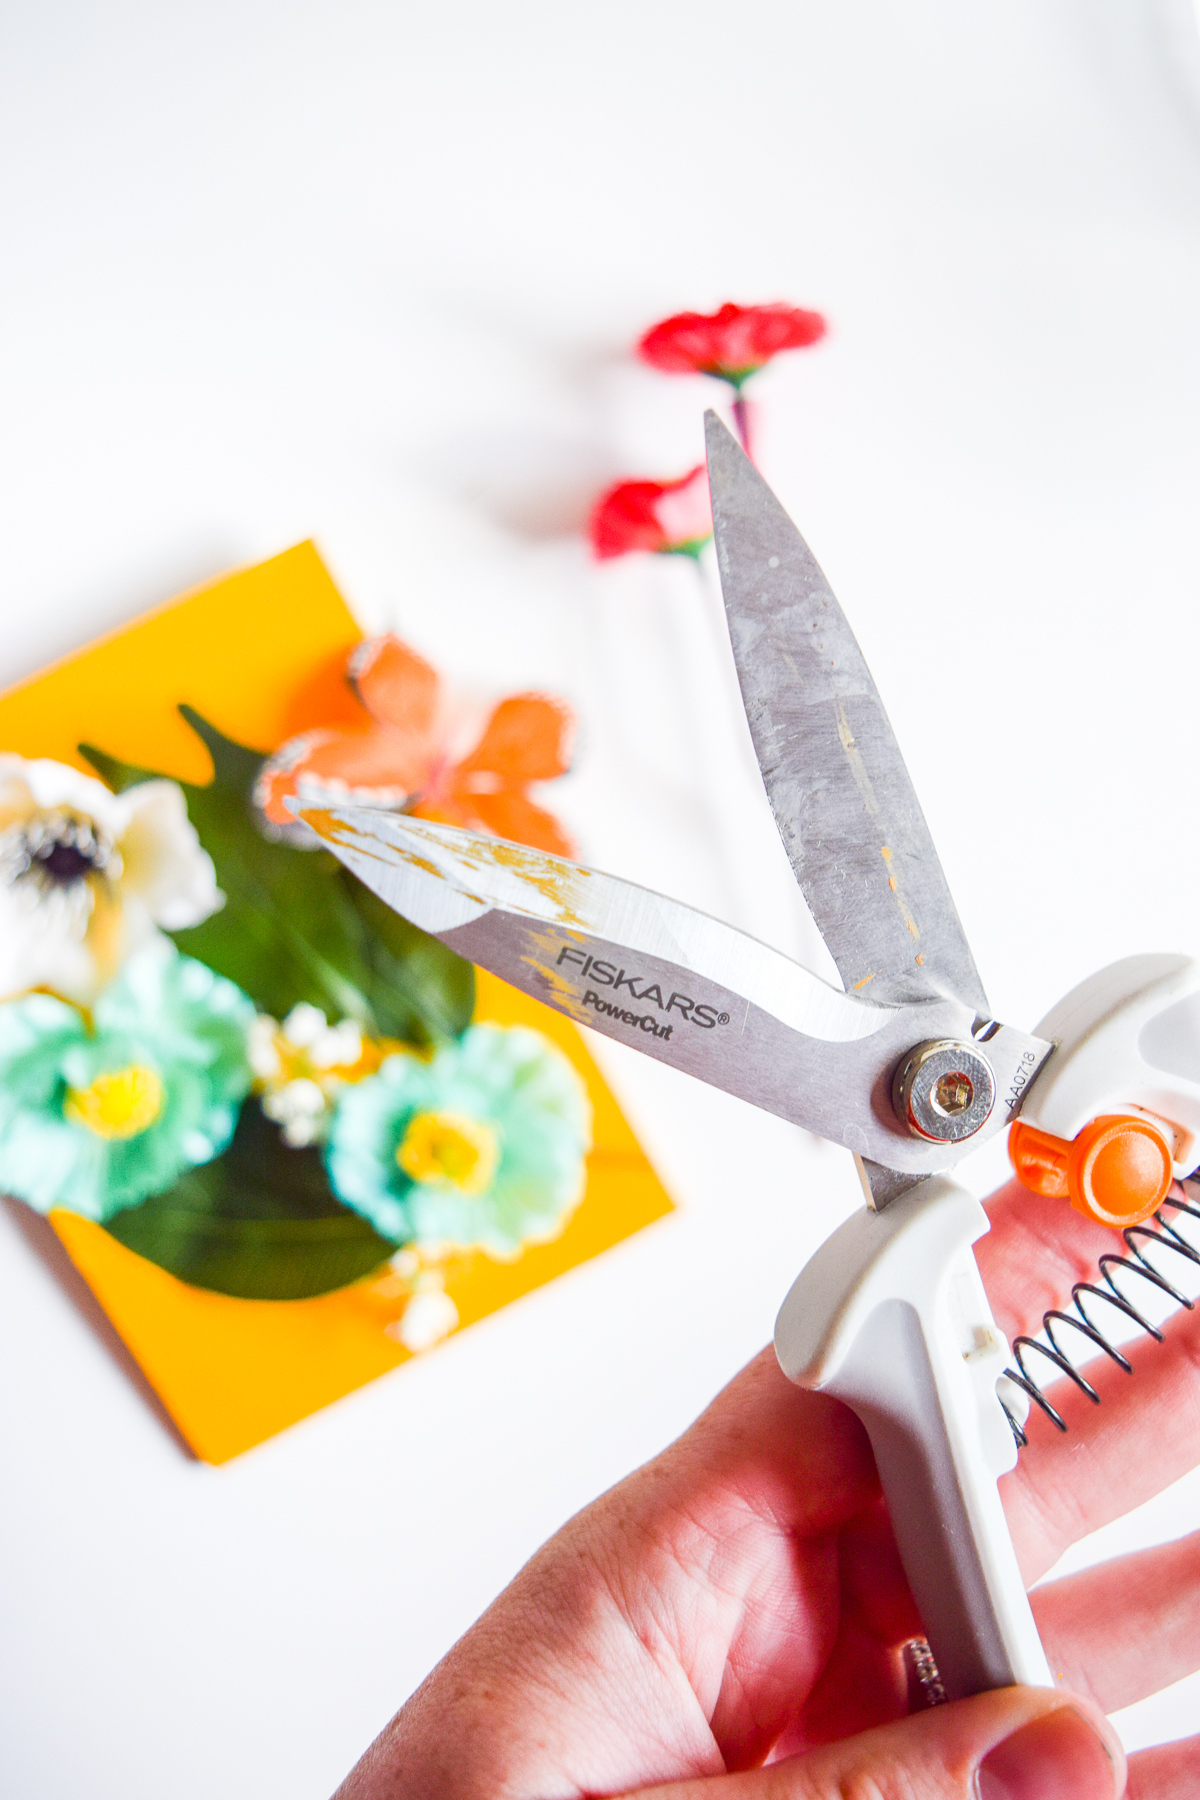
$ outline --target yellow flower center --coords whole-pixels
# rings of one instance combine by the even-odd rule
[[[396,1153],[396,1160],[401,1169],[415,1181],[452,1188],[468,1196],[482,1195],[491,1184],[499,1158],[499,1139],[497,1131],[484,1121],[451,1112],[426,1112],[415,1114]]]
[[[153,1070],[143,1065],[133,1064],[123,1069],[99,1075],[84,1089],[68,1089],[63,1111],[67,1118],[105,1139],[126,1139],[137,1135],[149,1127],[161,1112],[164,1093],[162,1080]]]

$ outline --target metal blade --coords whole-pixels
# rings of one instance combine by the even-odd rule
[[[705,420],[715,539],[735,662],[763,780],[792,868],[848,991],[893,1003],[952,996],[986,1015],[987,1000],[921,810],[880,698],[856,640],[812,552],[757,470],[713,412]]]
[[[1013,1116],[998,1102],[990,1122],[966,1145],[931,1144],[899,1130],[889,1099],[892,1070],[916,1041],[971,1035],[973,1010],[952,999],[885,1007],[835,990],[789,958],[695,909],[597,871],[509,842],[390,812],[342,806],[297,809],[299,815],[358,877],[395,910],[461,954],[576,1021],[913,1177],[947,1167]],[[1039,1068],[1049,1045],[1000,1026],[986,1046],[1001,1093],[1023,1069]]]

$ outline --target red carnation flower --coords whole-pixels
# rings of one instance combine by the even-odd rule
[[[826,335],[827,327],[823,315],[781,303],[747,307],[727,303],[710,316],[686,311],[653,325],[639,342],[638,353],[645,362],[665,372],[701,372],[718,377],[739,390],[746,379],[784,350],[808,347]]]
[[[711,507],[705,466],[701,464],[675,482],[629,481],[616,484],[598,499],[589,522],[589,537],[595,556],[603,561],[638,550],[660,554],[685,554],[697,559],[712,533]]]

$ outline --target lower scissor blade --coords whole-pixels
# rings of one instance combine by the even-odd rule
[[[893,1068],[917,1040],[970,1035],[971,1010],[950,999],[902,1007],[876,1007],[834,990],[787,957],[679,902],[527,847],[399,814],[349,806],[299,809],[301,816],[348,868],[392,908],[463,956],[576,1021],[881,1163],[916,1176],[949,1166],[967,1147],[928,1143],[900,1132],[887,1099]],[[1038,1065],[1049,1046],[1002,1027],[988,1047],[1015,1068],[1022,1053]],[[973,1144],[1007,1121],[1008,1115],[1001,1106]]]

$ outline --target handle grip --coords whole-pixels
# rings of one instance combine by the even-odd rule
[[[990,1227],[975,1197],[943,1177],[932,1177],[877,1212],[863,1210],[838,1229],[802,1271],[781,1307],[774,1339],[783,1372],[800,1385],[830,1393],[851,1406],[868,1431],[904,1568],[948,1699],[1019,1683],[1054,1686],[1030,1608],[995,1483],[1016,1461],[1016,1447],[995,1390],[1008,1350],[994,1323],[971,1247]]]

